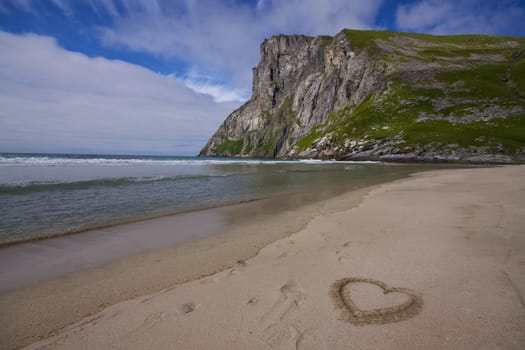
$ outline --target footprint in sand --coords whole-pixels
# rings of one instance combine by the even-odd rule
[[[318,331],[314,330],[306,330],[300,334],[296,342],[296,350],[323,350],[328,349],[324,339]]]
[[[264,331],[263,335],[265,342],[268,346],[269,349],[296,349],[297,340],[299,333],[295,327],[291,325],[279,323],[269,325]]]
[[[342,264],[346,262],[346,261],[350,259],[350,256],[347,254],[339,250],[336,250],[335,254],[337,258],[337,262],[340,264]]]
[[[196,310],[196,309],[199,305],[196,304],[192,302],[188,302],[177,306],[177,313],[182,314],[188,314]]]
[[[286,318],[294,308],[300,307],[305,299],[305,295],[302,289],[296,281],[291,280],[281,286],[279,290],[280,294],[273,306],[261,317],[260,325],[263,330],[261,337],[271,348],[282,349],[296,348],[296,343],[300,333],[294,326],[286,323]]]
[[[280,291],[283,297],[284,297],[284,301],[290,301],[292,304],[297,306],[300,305],[305,298],[304,292],[297,282],[293,280],[290,280],[280,288]]]
[[[333,283],[331,288],[330,295],[336,307],[340,309],[343,320],[351,323],[355,325],[378,324],[382,324],[402,321],[415,316],[421,311],[423,304],[422,296],[408,289],[402,288],[391,287],[382,282],[373,279],[365,278],[344,278]]]
[[[285,284],[280,287],[280,295],[272,307],[261,319],[261,323],[266,327],[270,324],[280,321],[289,313],[292,308],[297,307],[302,303],[305,298],[304,293],[296,281],[290,280]]]
[[[280,295],[270,310],[261,318],[260,325],[263,330],[261,335],[262,340],[267,344],[269,349],[320,350],[325,350],[327,347],[323,337],[316,329],[308,329],[303,331],[293,321],[293,311],[300,307],[306,299],[306,295],[300,285],[295,280],[290,280],[279,288]]]
[[[337,258],[337,262],[340,264],[342,264],[346,262],[346,261],[350,259],[350,255],[349,254],[344,252],[344,251],[348,251],[348,247],[349,249],[351,245],[351,241],[348,241],[341,246],[342,249],[336,250],[335,254]]]

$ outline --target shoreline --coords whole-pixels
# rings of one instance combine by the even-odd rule
[[[98,228],[75,233],[40,239],[36,239],[11,245],[0,247],[0,265],[8,267],[0,279],[0,295],[70,275],[97,268],[125,259],[190,244],[194,241],[207,240],[213,241],[212,236],[222,237],[265,220],[271,215],[279,214],[281,210],[292,212],[304,206],[311,206],[340,195],[314,191],[310,193],[292,192],[219,205],[197,210],[191,210],[171,215],[166,215]],[[353,189],[344,188],[342,194],[369,187],[361,185]],[[283,234],[288,234],[288,230],[272,227]],[[22,270],[19,266],[27,267]],[[47,254],[50,249],[52,255]],[[26,261],[19,260],[25,257]]]
[[[288,191],[216,205],[204,209],[188,210],[174,214],[145,219],[141,217],[131,222],[115,225],[102,225],[95,229],[83,230],[78,234],[70,233],[48,238],[30,240],[0,247],[0,265],[4,266],[4,273],[0,275],[0,294],[55,278],[61,278],[65,275],[111,263],[127,256],[136,255],[180,244],[193,239],[202,238],[239,229],[239,224],[248,224],[252,221],[287,211],[297,210],[302,206],[325,200],[358,189],[408,177],[411,173],[442,168],[438,166],[431,167],[403,166],[390,168],[388,172],[380,172],[372,177],[355,176],[345,182],[339,182],[332,184],[312,184],[308,191],[301,191],[293,188]],[[282,230],[277,227],[272,230]],[[256,208],[250,212],[249,208]]]
[[[229,221],[227,232],[216,232],[212,235],[180,242],[174,245],[121,257],[100,265],[24,286],[0,294],[0,322],[10,325],[4,329],[6,336],[0,334],[0,348],[17,348],[56,333],[65,327],[83,318],[98,312],[108,306],[217,273],[242,264],[245,260],[256,256],[262,248],[281,238],[286,237],[302,229],[314,217],[331,211],[345,209],[338,203],[334,202],[334,198],[348,197],[348,202],[357,205],[366,193],[378,184],[356,189],[322,199],[313,200],[307,204],[298,203],[281,213],[276,214],[260,205],[266,202],[270,205],[285,195],[280,195],[256,201],[209,209],[213,211],[225,211]],[[150,220],[146,220],[131,224],[145,225],[145,229],[160,220],[180,217],[175,215]],[[242,221],[243,216],[256,216],[255,220]],[[83,236],[87,237],[93,234],[63,236],[65,238]],[[25,244],[9,246],[5,249],[24,247]],[[186,213],[190,215],[206,212],[205,210]],[[233,215],[227,211],[242,211]],[[141,276],[146,281],[138,281],[137,276]],[[245,231],[250,231],[250,235],[246,236]],[[270,235],[264,230],[271,230]],[[41,242],[52,241],[52,238]],[[52,314],[47,311],[53,309]]]
[[[57,238],[99,230],[128,224],[199,211],[246,203],[271,197],[291,195],[297,194],[286,189],[282,189],[274,193],[254,193],[236,196],[236,198],[225,199],[218,197],[214,201],[201,203],[194,203],[188,206],[178,207],[167,210],[164,208],[146,212],[140,212],[133,215],[125,215],[121,217],[103,217],[98,221],[91,221],[75,223],[71,223],[67,226],[50,230],[45,227],[40,227],[39,231],[30,228],[29,234],[17,231],[18,237],[6,228],[0,228],[2,235],[2,239],[0,239],[0,250],[12,246],[44,240]],[[339,162],[351,164],[368,163],[368,162]],[[421,166],[426,166],[430,164],[414,164],[414,167]],[[373,181],[370,183],[372,184],[385,181]],[[58,187],[68,182],[56,184]],[[464,167],[473,166],[468,164],[463,164]],[[382,164],[386,166],[390,163],[386,162]],[[324,163],[336,163],[332,162],[324,161]],[[405,164],[408,168],[411,164]],[[371,163],[382,163],[380,162],[369,162]],[[400,176],[407,176],[406,173]],[[439,167],[437,163],[434,167]]]
[[[447,222],[442,218],[449,216],[451,228],[446,227],[446,235],[432,236],[433,248],[447,257],[449,242],[442,239],[458,239],[447,230],[454,230],[455,215],[465,218],[467,227],[474,220],[486,220],[471,213],[473,209],[454,211],[445,204],[450,195],[460,203],[470,203],[476,191],[493,195],[492,201],[502,200],[500,187],[513,185],[501,174],[523,175],[525,167],[516,167],[429,171],[344,194],[277,215],[272,215],[246,226],[240,225],[237,231],[187,243],[186,247],[169,248],[129,258],[68,278],[0,296],[1,319],[6,326],[3,348],[12,348],[52,336],[43,342],[58,348],[78,348],[80,339],[110,339],[112,335],[100,335],[101,328],[115,329],[113,322],[120,322],[118,327],[128,330],[122,344],[130,345],[130,339],[138,342],[130,348],[141,348],[140,339],[157,342],[155,348],[167,348],[157,343],[165,337],[180,347],[203,347],[210,338],[185,336],[175,337],[171,332],[159,337],[155,327],[149,332],[139,334],[136,322],[137,313],[152,313],[151,308],[161,308],[159,321],[169,321],[182,335],[205,322],[211,327],[207,334],[223,346],[232,346],[231,339],[225,343],[233,326],[243,328],[233,348],[259,347],[268,340],[266,332],[282,332],[298,343],[307,337],[319,346],[320,322],[330,324],[344,339],[349,330],[331,319],[333,306],[328,307],[329,279],[336,274],[340,279],[353,269],[359,275],[371,275],[395,286],[405,286],[424,292],[423,316],[427,310],[428,290],[432,290],[432,283],[424,288],[426,278],[418,274],[423,267],[413,263],[410,257],[424,260],[429,253],[419,246],[427,244],[412,230],[430,214],[403,217],[403,207],[398,205],[387,211],[380,200],[391,192],[402,198],[404,203],[415,212],[432,205],[445,215],[427,229],[433,232]],[[313,312],[321,321],[312,323],[312,315],[294,320],[285,313],[286,327],[274,329],[269,321],[257,326],[251,322],[252,316],[270,313],[291,301],[286,309]],[[511,283],[514,295],[525,287],[525,277],[506,267],[503,271]],[[66,326],[76,321],[71,313],[86,314],[78,304],[92,305],[95,300],[103,300],[81,324]],[[462,195],[456,198],[448,183],[462,180],[467,177],[486,181],[483,186],[467,183],[453,186]],[[245,322],[229,324],[227,320],[233,315],[243,315]],[[189,278],[196,268],[208,267],[208,272]],[[321,274],[313,281],[300,277],[314,272]],[[504,216],[498,220],[500,227],[513,217]],[[284,228],[288,233],[280,236],[271,229]],[[313,333],[304,329],[304,320],[317,331]],[[230,253],[245,254],[244,260],[232,257]],[[257,335],[257,339],[247,339],[249,329]],[[427,197],[432,192],[432,202],[418,202]],[[258,312],[245,314],[244,307],[252,308]],[[282,294],[283,299],[272,306],[274,298]],[[438,265],[449,262],[439,256]],[[431,269],[425,273],[431,277],[437,272]],[[485,173],[494,174],[488,180],[483,177]],[[379,211],[369,211],[373,203]],[[403,247],[402,242],[409,244],[410,251]],[[399,197],[394,197],[392,204],[398,204]],[[143,285],[155,279],[157,284]],[[471,243],[473,233],[466,233]],[[398,267],[408,264],[408,271]],[[190,312],[187,322],[182,316]],[[102,294],[89,294],[98,289]],[[381,212],[381,220],[373,219]],[[407,321],[398,325],[414,325]],[[405,255],[391,255],[398,251]],[[284,283],[279,289],[275,283]],[[316,309],[319,302],[324,308]],[[433,193],[435,187],[443,189]],[[172,271],[177,266],[183,270]],[[513,337],[523,344],[523,339]],[[420,192],[426,192],[413,199]]]

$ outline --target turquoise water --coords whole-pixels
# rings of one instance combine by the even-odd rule
[[[433,168],[437,166],[357,162],[283,161],[248,159],[228,159],[185,157],[25,154],[5,154],[0,154],[0,244],[53,236],[163,215],[239,202],[286,193],[296,193],[330,196],[347,190],[404,176],[413,171]]]

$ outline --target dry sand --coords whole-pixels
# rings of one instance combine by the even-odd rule
[[[256,256],[220,272],[113,305],[61,330],[57,334],[30,345],[28,349],[397,349],[442,348],[467,349],[524,349],[525,342],[525,165],[485,169],[447,170],[419,174],[411,178],[379,186],[369,191],[361,202],[355,195],[344,195],[322,203],[323,210],[295,233],[265,246]],[[136,271],[137,278],[157,273],[153,264],[128,264],[119,272]],[[230,243],[218,247],[217,254],[236,256],[243,245]],[[1,301],[3,310],[11,302],[14,311],[27,296],[19,293]],[[116,278],[110,281],[98,280],[103,288],[131,282]],[[219,260],[210,252],[199,257],[203,266]],[[17,324],[18,339],[27,339],[27,325]],[[160,270],[164,275],[168,266],[179,268],[174,257]],[[275,219],[280,226],[287,222],[284,215]],[[48,305],[37,298],[25,302]],[[54,293],[68,295],[68,290],[58,291],[54,284]],[[39,310],[35,319],[41,320],[43,310]],[[13,339],[13,332],[5,332],[6,338]],[[116,277],[106,266],[107,276]],[[71,304],[72,309],[80,300],[70,300]]]

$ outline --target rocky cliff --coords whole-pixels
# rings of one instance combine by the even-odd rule
[[[324,36],[316,37],[279,35],[266,40],[261,45],[261,61],[253,71],[252,98],[242,106],[231,113],[201,151],[200,156],[227,156],[293,158],[326,158],[345,159],[504,162],[525,162],[525,38],[474,35],[454,36],[438,36],[380,31],[344,30],[333,37]]]

